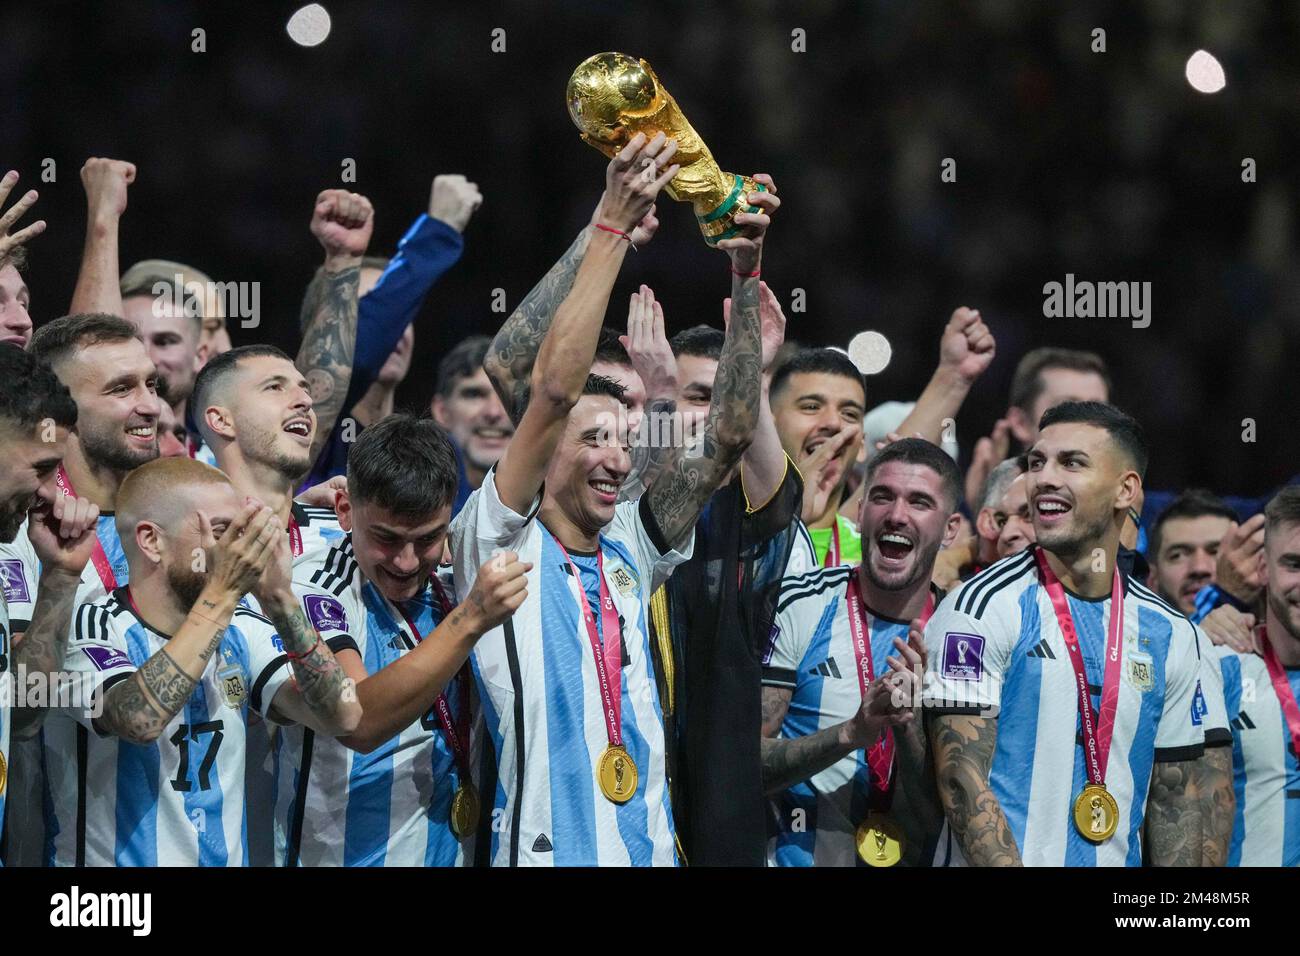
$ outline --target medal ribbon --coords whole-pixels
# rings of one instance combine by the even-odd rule
[[[594,656],[600,687],[609,744],[614,747],[622,747],[621,720],[622,638],[617,615],[603,572],[603,556],[598,550],[597,561],[601,615],[601,632],[597,628],[577,566],[557,539],[555,543],[569,563],[580,597],[579,603]],[[602,630],[605,636],[602,657],[601,636]]]
[[[840,563],[840,541],[838,519],[837,516],[832,526],[832,537],[831,544],[827,551],[823,564],[824,567],[837,567]]]
[[[91,556],[92,562],[107,593],[111,594],[118,586],[114,571],[96,531],[96,544]],[[61,492],[68,497],[76,497],[65,469],[60,465],[56,472],[56,483]]]
[[[849,621],[852,635],[855,660],[861,694],[864,699],[868,688],[874,677],[874,668],[870,639],[870,629],[861,597],[859,579],[856,573],[850,579],[846,598],[849,606]],[[891,792],[895,744],[892,728],[886,728],[877,741],[867,752],[866,758],[875,782],[870,800],[872,804],[882,803],[878,795],[886,796]],[[923,628],[935,610],[934,593],[930,592],[920,619]]]
[[[294,558],[301,556],[304,550],[301,530],[295,518],[291,517],[288,525],[292,554]]]
[[[1294,752],[1300,757],[1300,710],[1283,667],[1267,636],[1266,628],[1260,627],[1260,633],[1263,655],[1274,690],[1282,709],[1291,737]]]
[[[462,787],[469,785],[471,777],[469,761],[469,735],[470,692],[468,668],[463,665],[457,676],[459,688],[460,727],[453,719],[445,693],[440,693],[433,704],[439,720],[440,727],[451,749],[460,774]],[[431,576],[430,582],[438,598],[443,611],[443,621],[451,612],[451,603],[436,576]],[[405,608],[397,608],[418,645],[424,639],[413,619],[406,613]]]
[[[1115,569],[1112,588],[1110,618],[1108,622],[1104,672],[1099,714],[1094,714],[1091,703],[1085,666],[1063,586],[1050,566],[1043,551],[1040,547],[1035,552],[1038,567],[1061,629],[1075,674],[1089,782],[1103,787],[1118,701],[1123,617],[1123,586],[1119,569]]]

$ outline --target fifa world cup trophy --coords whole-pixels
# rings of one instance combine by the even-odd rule
[[[665,189],[674,200],[691,203],[706,243],[712,245],[737,233],[733,217],[740,212],[759,212],[745,201],[746,194],[766,189],[751,178],[720,170],[710,151],[646,61],[622,53],[608,52],[591,56],[578,66],[568,82],[566,97],[569,113],[584,140],[612,159],[638,131],[652,139],[658,131],[677,142],[678,149],[673,161],[682,167]]]

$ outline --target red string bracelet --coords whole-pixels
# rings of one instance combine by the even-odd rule
[[[737,271],[734,267],[730,267],[730,271],[735,275],[745,278],[756,278],[760,276],[762,270],[754,270],[756,271],[746,273]]]
[[[619,236],[630,243],[634,250],[638,249],[633,242],[630,235],[626,232],[599,223],[595,223],[596,228],[612,233]]]
[[[316,641],[304,652],[296,654],[286,649],[286,656],[291,661],[296,661],[301,660],[310,656],[322,642],[319,632],[316,632]]]

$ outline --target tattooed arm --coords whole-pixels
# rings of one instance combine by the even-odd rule
[[[1199,760],[1158,762],[1154,764],[1146,812],[1146,864],[1152,866],[1199,866],[1206,851],[1207,834],[1203,822],[1203,810],[1195,785]]]
[[[714,490],[721,484],[751,444],[759,416],[763,359],[759,272],[766,229],[780,202],[772,191],[750,193],[748,199],[760,212],[736,214],[737,235],[716,244],[730,256],[732,277],[731,316],[715,376],[710,408],[699,449],[678,453],[647,494],[652,513],[664,540],[671,544],[679,543],[692,528]],[[770,185],[770,177],[761,178]]]
[[[283,684],[272,701],[269,716],[280,723],[293,722],[302,724],[321,734],[333,737],[345,736],[355,731],[361,719],[362,708],[357,696],[354,683],[346,674],[333,654],[308,620],[304,611],[290,592],[281,600],[263,603],[263,609],[275,627],[286,652],[291,656],[294,681]]]
[[[366,197],[340,190],[327,190],[318,195],[310,228],[325,249],[324,287],[316,309],[303,331],[303,338],[295,363],[307,379],[317,420],[311,448],[311,460],[315,461],[328,439],[346,398],[355,355],[360,264],[369,242],[373,224],[373,211]]]
[[[847,723],[836,725],[806,736],[793,738],[779,738],[778,734],[792,695],[791,689],[765,686],[762,694],[763,736],[761,743],[761,760],[763,788],[766,795],[775,795],[831,766],[855,749],[853,742],[847,735]]]
[[[14,635],[11,664],[16,673],[53,675],[62,668],[80,575],[66,573],[45,564],[39,581],[37,599],[32,614],[32,619],[23,635]],[[12,732],[15,737],[26,738],[35,735],[43,722],[47,708],[29,705],[12,708]]]
[[[507,320],[495,337],[484,360],[484,366],[512,422],[517,426],[522,416],[524,400],[528,393],[532,370],[543,340],[560,305],[569,295],[586,252],[594,227],[588,226],[581,231],[567,250],[528,294]]]
[[[939,714],[928,716],[928,727],[939,793],[950,825],[967,861],[974,866],[1022,866],[1021,856],[1004,814],[988,783],[998,728],[994,719],[956,714]]]
[[[127,679],[113,686],[105,695],[102,714],[96,725],[101,732],[118,736],[132,743],[146,745],[156,741],[164,729],[187,702],[223,637],[238,602],[238,596],[215,597],[206,589],[181,626],[168,642]]]
[[[1203,843],[1202,866],[1217,867],[1226,866],[1236,808],[1236,798],[1232,783],[1232,746],[1206,746],[1201,757],[1196,762],[1191,782],[1200,803],[1203,826]]]

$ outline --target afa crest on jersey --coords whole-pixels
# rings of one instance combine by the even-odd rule
[[[1155,686],[1153,663],[1150,655],[1136,653],[1129,658],[1129,671],[1130,683],[1138,690],[1143,693],[1151,692]]]

